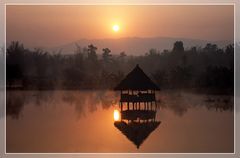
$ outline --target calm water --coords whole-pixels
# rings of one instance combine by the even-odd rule
[[[166,153],[181,152],[233,152],[234,146],[234,123],[233,100],[233,96],[218,96],[169,91],[163,91],[157,94],[160,108],[157,113],[157,118],[161,123],[145,140],[142,144],[139,149],[124,135],[114,126],[113,113],[114,109],[118,109],[119,94],[112,91],[8,91],[7,96],[7,152],[162,152]]]

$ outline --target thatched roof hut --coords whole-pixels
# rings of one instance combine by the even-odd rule
[[[136,66],[119,84],[113,89],[116,90],[136,90],[140,91],[149,90],[160,90],[158,86],[147,76],[139,66],[140,65],[136,65]]]
[[[119,122],[116,122],[114,123],[115,127],[119,129],[129,140],[135,144],[137,148],[139,148],[146,138],[158,127],[161,122],[149,122],[143,123],[133,122],[128,124],[123,121]]]
[[[119,104],[121,111],[120,110],[121,116],[121,121],[115,121],[114,123],[115,127],[119,129],[127,138],[135,144],[138,149],[140,146],[149,135],[159,126],[160,122],[155,120],[157,110],[157,106],[155,94],[155,90],[160,90],[158,86],[145,74],[141,68],[138,65],[113,89],[121,91],[120,104]]]

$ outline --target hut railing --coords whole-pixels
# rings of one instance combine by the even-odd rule
[[[132,95],[128,94],[121,94],[121,98],[120,101],[123,102],[151,102],[156,100],[155,98],[155,94],[150,94],[149,93],[145,94]]]

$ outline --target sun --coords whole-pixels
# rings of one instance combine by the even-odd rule
[[[112,28],[114,32],[118,32],[120,28],[119,25],[115,24],[115,26],[114,24]]]

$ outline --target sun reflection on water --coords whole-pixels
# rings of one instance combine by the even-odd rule
[[[119,121],[120,119],[120,112],[118,110],[114,110],[114,121]]]

